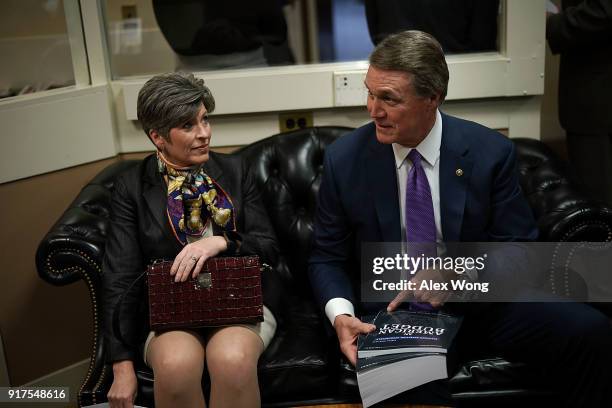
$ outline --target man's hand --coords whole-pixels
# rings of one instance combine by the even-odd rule
[[[125,360],[123,361],[115,362],[113,365],[113,373],[114,377],[112,385],[107,395],[108,400],[111,408],[132,408],[137,392],[137,381],[132,361]]]
[[[430,304],[433,308],[440,308],[448,299],[452,293],[450,280],[457,275],[452,271],[429,269],[425,269],[418,272],[411,280],[414,284],[415,290],[405,290],[400,293],[388,304],[387,311],[391,312],[395,310],[405,301],[425,302]],[[424,280],[430,288],[435,283],[442,285],[443,290],[429,290],[421,289],[421,285]],[[448,285],[444,289],[443,284]]]
[[[375,330],[377,326],[370,324],[361,322],[358,318],[347,315],[337,315],[334,321],[334,326],[339,342],[340,348],[342,352],[353,366],[356,366],[357,354],[357,336],[360,334],[366,334]]]
[[[206,260],[214,256],[227,249],[227,243],[224,237],[220,236],[214,236],[203,238],[190,244],[186,245],[176,257],[170,270],[170,274],[175,277],[174,282],[186,281],[190,275],[194,278],[200,273]]]

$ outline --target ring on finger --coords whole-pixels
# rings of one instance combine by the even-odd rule
[[[198,258],[194,256],[191,256],[191,259],[193,262],[197,262]]]

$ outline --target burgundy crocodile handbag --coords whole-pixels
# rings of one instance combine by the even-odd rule
[[[154,331],[181,328],[191,328],[228,325],[232,324],[255,323],[263,321],[263,309],[261,279],[262,268],[258,256],[246,256],[242,257],[223,257],[211,258],[205,263],[201,272],[195,279],[190,277],[186,282],[174,282],[174,277],[169,274],[173,261],[156,261],[147,268],[147,280],[149,303],[150,327]]]

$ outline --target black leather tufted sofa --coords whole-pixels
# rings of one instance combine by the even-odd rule
[[[306,262],[325,147],[351,129],[338,127],[317,127],[273,136],[247,146],[236,152],[252,165],[284,256],[278,267],[287,285],[285,315],[281,316],[277,335],[260,360],[259,378],[264,406],[290,406],[355,402],[360,401],[354,374],[340,357],[335,338],[325,329],[323,320],[313,301],[306,273]],[[122,171],[135,165],[137,161],[120,161],[103,170],[85,187],[40,243],[36,257],[38,272],[43,279],[55,285],[65,285],[84,278],[90,293],[93,309],[92,355],[88,372],[79,392],[79,405],[87,405],[104,401],[112,379],[112,369],[104,364],[105,345],[101,330],[100,274],[108,223],[110,198],[115,177]],[[612,241],[612,210],[587,198],[576,189],[563,165],[542,142],[526,139],[514,139],[517,148],[522,187],[537,219],[543,241]],[[526,402],[549,401],[551,396],[538,374],[519,364],[513,364],[499,358],[488,358],[465,362],[450,382],[454,398],[459,406],[485,406],[522,405]],[[152,373],[140,363],[138,367],[139,389],[137,403],[152,406]]]

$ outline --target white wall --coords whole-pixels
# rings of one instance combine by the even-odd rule
[[[107,86],[97,86],[79,90],[71,88],[45,92],[41,95],[33,94],[19,97],[17,101],[9,100],[0,101],[0,121],[3,125],[2,130],[3,147],[0,151],[0,183],[14,180],[115,156],[117,151],[115,144],[113,127]]]
[[[85,85],[33,96],[11,98],[0,102],[0,118],[3,124],[3,138],[15,145],[0,151],[4,182],[104,158],[118,153],[150,150],[151,146],[135,120],[135,95],[147,78],[111,80],[109,62],[100,1],[93,0],[64,0],[65,7],[73,10],[78,5],[85,25],[82,31],[87,48],[87,61],[74,66],[88,66],[92,83],[100,86]],[[506,3],[506,12],[503,22],[508,28],[500,52],[448,57],[451,77],[448,98],[443,108],[449,113],[480,122],[490,127],[507,129],[510,136],[540,137],[540,106],[544,83],[545,17],[545,0],[511,0]],[[249,143],[278,132],[278,112],[283,111],[305,110],[312,111],[315,126],[327,124],[357,126],[367,121],[363,100],[358,98],[353,106],[339,106],[334,89],[334,74],[350,71],[358,76],[365,73],[368,64],[362,61],[351,63],[303,65],[235,71],[199,73],[211,87],[218,103],[218,109],[213,117],[214,134],[213,145],[236,145]]]

